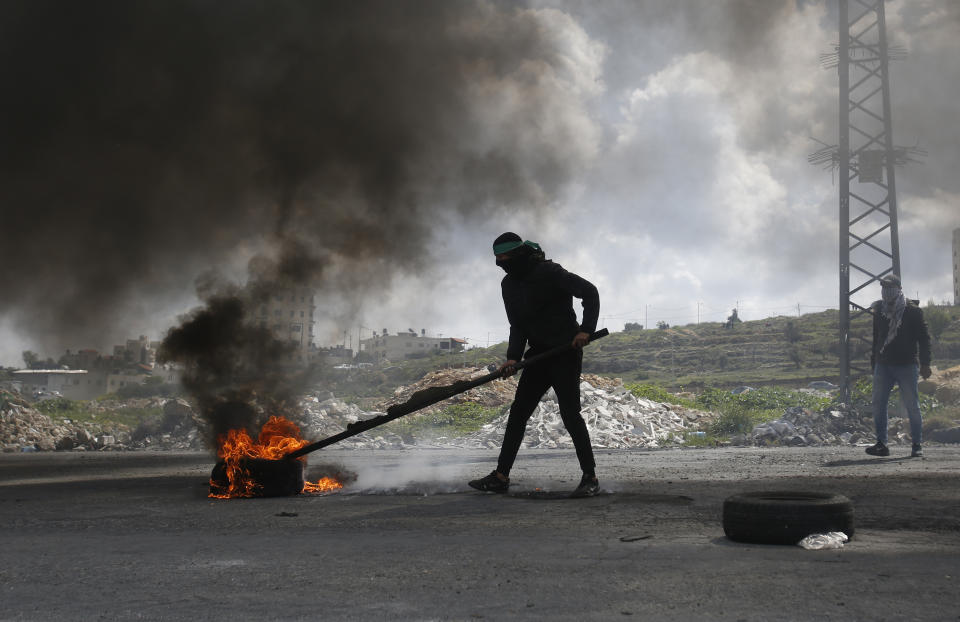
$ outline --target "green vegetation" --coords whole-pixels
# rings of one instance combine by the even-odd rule
[[[816,411],[821,410],[830,403],[830,398],[821,398],[801,391],[791,391],[773,387],[763,387],[758,389],[737,394],[724,390],[713,388],[708,388],[698,394],[695,402],[697,408],[719,413],[719,418],[711,424],[707,432],[715,436],[725,436],[748,433],[758,424],[779,418],[788,407],[801,407]]]
[[[121,399],[139,398],[160,397],[172,397],[182,393],[182,388],[177,384],[165,383],[162,377],[147,377],[142,384],[130,384],[120,387],[117,391],[117,396]]]
[[[872,397],[873,383],[871,378],[860,378],[852,388],[850,400],[853,405],[863,409],[868,409],[872,401]],[[941,406],[934,397],[921,392],[919,396],[920,409],[922,413],[928,413],[939,409]],[[894,387],[888,399],[888,412],[895,412],[899,409],[900,399],[900,394],[899,387]]]
[[[384,428],[406,438],[427,438],[440,436],[459,437],[475,432],[504,412],[509,407],[485,407],[475,402],[464,402],[447,406],[438,411],[411,418],[401,419],[386,425]]]
[[[711,387],[721,391],[740,386],[798,388],[818,379],[838,383],[837,310],[830,310],[796,317],[782,316],[753,321],[704,323],[644,330],[634,323],[621,332],[612,333],[584,350],[584,373],[622,378],[636,396],[685,405],[678,397],[665,395],[670,391],[709,392]],[[316,386],[365,407],[390,396],[397,387],[415,382],[432,370],[454,367],[476,367],[500,363],[505,359],[506,343],[500,343],[489,347],[396,362],[385,367],[345,370],[326,369]],[[942,368],[960,364],[960,307],[928,306],[923,308],[933,337],[933,363]],[[851,331],[852,361],[865,365],[869,357],[870,317],[862,316],[853,321]],[[661,387],[657,393],[641,387]]]
[[[626,388],[634,395],[659,402],[667,403],[719,413],[719,418],[700,431],[703,435],[688,431],[683,436],[686,446],[712,446],[732,435],[748,433],[755,425],[781,417],[786,408],[798,406],[816,411],[822,410],[830,404],[830,398],[818,397],[809,393],[772,387],[763,387],[755,390],[734,394],[727,390],[709,387],[700,392],[694,399],[680,397],[659,386],[647,384],[626,384]]]
[[[919,396],[920,408],[923,419],[923,430],[925,435],[936,429],[956,427],[960,423],[960,405],[944,405],[937,401],[934,397],[921,392]],[[872,393],[872,379],[864,378],[858,381],[851,390],[851,403],[865,413],[871,413]],[[895,387],[891,393],[888,402],[888,413],[892,416],[900,412],[900,397],[899,388]]]
[[[162,409],[157,407],[137,407],[129,406],[113,409],[102,409],[94,408],[90,402],[74,400],[63,398],[56,398],[37,402],[34,407],[39,411],[55,420],[68,419],[75,422],[109,424],[121,424],[133,427],[148,419],[162,416]]]
[[[762,410],[752,410],[741,404],[731,404],[722,408],[718,419],[710,425],[709,430],[712,434],[728,436],[738,434],[747,434],[757,425],[777,418],[782,415],[782,411]]]
[[[707,388],[697,395],[696,402],[698,408],[711,411],[722,412],[726,409],[743,409],[756,412],[771,411],[782,413],[785,409],[796,406],[820,411],[830,403],[830,398],[823,398],[804,392],[788,390],[774,387],[763,387],[758,389],[737,394],[733,394],[725,390],[714,388]]]
[[[628,383],[624,385],[634,396],[662,403],[674,404],[691,408],[695,408],[697,404],[692,400],[680,397],[659,386],[655,385],[634,383]]]
[[[692,432],[688,431],[683,433],[682,438],[684,445],[688,447],[714,447],[719,445],[727,440],[728,435],[718,436],[709,431]]]
[[[732,323],[729,328],[719,322],[662,327],[658,330],[642,330],[634,324],[629,331],[613,333],[585,350],[584,372],[623,378],[626,383],[641,381],[675,390],[681,387],[697,391],[710,386],[731,389],[738,386],[803,386],[814,380],[838,381],[839,349],[837,341],[838,311],[828,310],[794,317],[782,316],[760,320]],[[933,363],[941,368],[960,364],[960,306],[926,306],[924,310],[933,340]],[[870,317],[865,315],[853,320],[851,326],[852,362],[865,365],[868,360],[872,330]]]

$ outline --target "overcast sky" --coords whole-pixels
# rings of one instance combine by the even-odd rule
[[[744,320],[838,307],[838,187],[831,173],[807,163],[808,154],[837,139],[837,74],[819,61],[837,43],[836,2],[721,1],[487,2],[216,3],[30,2],[0,7],[0,47],[4,85],[0,244],[0,365],[19,365],[25,348],[56,358],[67,348],[109,348],[141,333],[160,340],[181,314],[198,305],[197,278],[242,283],[252,256],[278,257],[291,239],[311,250],[311,282],[319,290],[318,344],[356,343],[358,332],[416,329],[485,345],[506,339],[507,329],[490,242],[507,229],[540,243],[549,257],[599,286],[602,326],[621,331],[625,322],[682,324],[723,320],[737,305]],[[889,39],[909,54],[891,65],[894,140],[926,149],[924,160],[897,170],[903,281],[910,298],[952,302],[951,232],[960,225],[960,5],[952,0],[893,0],[886,4]]]

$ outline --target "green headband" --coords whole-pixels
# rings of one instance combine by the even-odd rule
[[[493,246],[493,251],[495,255],[498,255],[510,252],[524,245],[528,246],[537,251],[541,250],[539,245],[531,241],[527,240],[523,242],[513,241],[504,242]]]

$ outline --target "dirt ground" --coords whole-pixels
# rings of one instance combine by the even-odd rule
[[[336,495],[224,501],[206,497],[211,460],[206,454],[157,452],[0,454],[0,620],[380,620],[599,620],[652,618],[662,620],[960,620],[960,446],[930,447],[924,459],[908,459],[909,448],[893,447],[891,458],[870,458],[859,448],[740,448],[597,451],[602,495],[580,500],[550,498],[554,492],[573,489],[579,476],[572,450],[522,450],[513,474],[514,490],[506,496],[473,492],[465,483],[495,466],[496,450],[321,451],[311,456],[312,471],[329,462],[357,473],[357,481]],[[726,496],[748,490],[833,491],[851,498],[855,509],[855,538],[841,550],[809,551],[799,547],[739,544],[723,537],[721,507]]]

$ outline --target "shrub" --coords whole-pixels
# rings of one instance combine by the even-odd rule
[[[55,398],[38,402],[35,405],[36,410],[52,418],[66,418],[71,419],[82,418],[89,415],[89,411],[84,402],[62,398]]]
[[[714,388],[707,388],[696,397],[696,406],[719,413],[719,417],[710,428],[710,433],[717,435],[745,434],[750,432],[757,424],[779,418],[787,408],[798,406],[818,411],[826,407],[830,402],[830,398],[820,398],[804,392],[786,390],[773,387],[766,387],[734,395],[728,391]]]
[[[725,390],[708,387],[696,397],[696,405],[701,408],[718,412],[722,412],[724,408],[741,405],[748,409],[755,410],[773,410],[782,412],[788,408],[796,406],[819,411],[826,407],[830,402],[830,398],[822,398],[800,391],[793,391],[772,387],[765,387],[735,395]]]
[[[180,386],[167,383],[160,381],[141,384],[131,384],[120,387],[115,394],[121,399],[139,398],[160,397],[172,397],[180,393]]]
[[[858,380],[851,389],[850,396],[850,403],[867,413],[871,412],[873,383],[871,377],[865,377]],[[938,410],[941,406],[934,397],[920,392],[919,399],[921,413],[926,414]],[[898,412],[900,401],[899,387],[895,386],[891,392],[888,401],[888,413],[892,414]],[[834,400],[840,400],[838,395]]]
[[[695,404],[693,401],[676,396],[660,386],[647,384],[633,383],[629,383],[624,386],[634,395],[638,397],[658,402],[673,404],[694,408]]]
[[[762,410],[752,409],[743,404],[729,404],[721,409],[719,418],[710,426],[710,432],[715,435],[748,434],[756,425],[779,417],[782,412],[775,410]]]
[[[149,418],[161,417],[163,413],[162,409],[158,407],[138,407],[126,406],[110,410],[93,410],[89,402],[62,398],[40,401],[34,405],[37,410],[54,419],[68,419],[79,422],[116,423],[134,426]]]
[[[934,340],[939,340],[944,331],[951,323],[953,319],[950,313],[944,309],[930,305],[923,309],[924,316],[930,333]]]
[[[453,404],[431,413],[427,413],[418,417],[393,423],[389,427],[394,432],[404,437],[433,436],[438,434],[457,437],[466,435],[478,430],[508,409],[509,405],[501,407],[486,407],[476,402],[464,402],[457,404]]]

